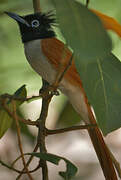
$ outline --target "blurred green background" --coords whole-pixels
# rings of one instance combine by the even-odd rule
[[[0,94],[7,93],[14,93],[18,88],[24,84],[27,84],[28,95],[32,95],[37,94],[41,86],[41,77],[33,71],[33,70],[29,65],[24,55],[24,51],[20,36],[19,29],[15,21],[14,21],[5,14],[4,15],[4,11],[14,12],[21,15],[25,15],[33,12],[32,0],[0,0]],[[48,127],[52,128],[65,126],[69,126],[75,124],[79,122],[79,118],[72,108],[67,102],[65,105],[65,99],[62,95],[61,97],[55,97],[51,105],[50,111],[50,115],[51,119],[48,122]],[[90,0],[89,8],[92,8],[100,11],[108,15],[114,17],[121,25],[121,0],[106,0],[108,1],[103,0],[99,1],[95,0]],[[33,102],[32,106],[28,105],[21,108],[21,112],[26,118],[30,117],[31,119],[35,119],[38,117],[40,109],[40,101],[37,101],[35,105]],[[113,42],[113,53],[121,60],[121,41],[119,37],[113,32],[109,32]],[[41,8],[44,12],[55,8],[52,5],[51,0],[40,0],[41,4]],[[88,180],[87,176],[81,175],[82,179]],[[31,134],[36,135],[36,132],[32,130]],[[86,0],[81,0],[79,1],[85,4]],[[92,176],[92,179],[100,179],[96,177]],[[33,113],[33,106],[35,106],[35,110]],[[81,179],[77,177],[76,180]],[[4,175],[2,178],[1,180],[4,179]],[[103,179],[101,175],[101,180]],[[77,164],[79,163],[77,160]],[[88,179],[91,180],[91,178]],[[73,21],[72,24],[73,26]]]

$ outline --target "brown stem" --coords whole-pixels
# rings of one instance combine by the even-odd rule
[[[23,168],[23,169],[19,175],[16,179],[17,180],[19,180],[24,172],[25,170],[25,168]],[[27,168],[31,162],[33,158],[33,156],[31,156],[27,162],[26,164]],[[38,144],[37,143],[33,151],[33,152],[37,152],[38,148]],[[15,163],[14,161],[13,165]]]
[[[40,6],[40,0],[33,0],[33,8],[35,13],[38,12],[40,12],[41,11]]]
[[[27,168],[24,156],[22,145],[20,135],[20,129],[18,119],[16,113],[16,105],[15,101],[12,101],[13,107],[13,112],[16,122],[17,133],[18,141],[19,148],[21,155],[23,164],[28,176],[30,180],[34,180],[33,179],[30,173],[29,172],[28,168]]]
[[[86,6],[88,9],[88,7],[90,0],[86,0]]]
[[[40,152],[41,153],[45,153],[47,152],[45,142],[45,135],[46,137],[45,128],[45,124],[48,113],[49,104],[51,100],[53,95],[48,92],[46,97],[42,98],[42,107],[40,116],[38,120],[38,134],[37,143],[39,144]],[[40,159],[40,165],[42,168],[42,170],[43,180],[47,180],[49,179],[48,175],[48,171],[47,162],[44,160]],[[47,87],[48,82],[47,84],[47,82],[43,80],[43,85],[42,89],[48,88]]]
[[[13,95],[7,94],[0,95],[0,98],[3,99],[7,99],[7,98],[11,100],[21,101],[25,102],[23,101],[30,101],[35,99],[35,100],[39,98],[41,98],[47,95],[45,94],[47,93],[41,93],[38,95],[36,95],[29,97],[24,98],[22,97],[17,96],[17,97]]]
[[[52,130],[46,129],[46,135],[51,135],[63,133],[77,130],[86,129],[94,128],[96,126],[94,125],[90,125],[92,124],[88,125],[84,125],[74,126],[66,128]]]

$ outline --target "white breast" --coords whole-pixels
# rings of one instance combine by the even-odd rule
[[[36,72],[44,79],[50,83],[54,82],[54,81],[56,74],[55,70],[52,68],[51,64],[49,64],[47,59],[42,52],[41,45],[41,40],[33,40],[35,41],[31,41],[24,44],[25,52],[26,57],[29,63]]]
[[[28,42],[24,44],[25,52],[26,57],[29,63],[32,67],[40,76],[51,84],[54,82],[56,75],[57,72],[55,70],[53,66],[52,66],[44,55],[41,48],[41,40],[35,40]],[[87,121],[88,121],[88,116],[87,109],[86,105],[84,101],[84,97],[82,93],[81,92],[80,88],[76,87],[68,82],[67,80],[63,79],[60,84],[59,88],[62,92],[63,93],[68,97],[71,103],[77,112]]]

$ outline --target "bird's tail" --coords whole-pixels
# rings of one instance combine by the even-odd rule
[[[113,164],[108,148],[105,143],[101,132],[99,128],[98,127],[98,126],[93,127],[95,128],[89,128],[88,131],[90,137],[94,148],[96,153],[101,166],[106,180],[117,180],[117,177]],[[92,124],[96,124],[96,121],[91,109],[91,108],[87,103],[88,108],[90,123]]]
[[[116,172],[115,171],[112,160],[111,159],[108,149],[102,137],[102,135],[99,129],[97,128],[93,129],[89,129],[88,131],[92,142],[98,158],[100,162],[100,164],[102,168],[104,175],[106,179],[107,180],[117,180]]]

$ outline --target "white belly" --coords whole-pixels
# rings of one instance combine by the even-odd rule
[[[33,40],[35,41],[31,41],[24,44],[25,52],[26,57],[29,63],[32,67],[40,76],[51,84],[54,82],[56,76],[56,72],[54,68],[48,61],[47,59],[42,52],[41,45],[40,47],[41,41],[42,40]],[[88,114],[86,105],[84,101],[84,97],[82,93],[81,92],[80,88],[78,88],[68,82],[67,80],[63,79],[60,84],[59,88],[61,91],[63,93],[68,97],[71,103],[75,109],[82,117],[84,120],[89,122],[87,114]]]

